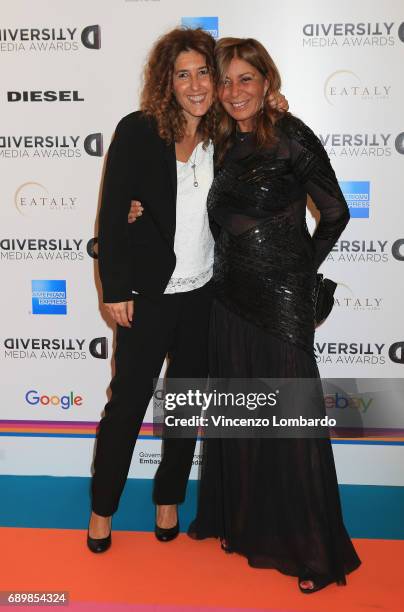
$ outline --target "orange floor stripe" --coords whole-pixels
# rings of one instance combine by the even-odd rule
[[[85,548],[85,532],[76,530],[61,530],[0,528],[1,554],[0,590],[51,591],[69,590],[71,601],[219,607],[228,608],[251,608],[319,612],[344,612],[372,610],[395,612],[403,610],[404,591],[403,574],[404,541],[356,540],[355,544],[363,563],[361,568],[349,576],[347,587],[332,586],[319,593],[309,596],[298,593],[296,579],[284,576],[275,571],[251,569],[242,556],[224,554],[215,540],[196,542],[183,535],[171,543],[160,544],[151,533],[114,532],[112,549],[102,555],[93,555]]]

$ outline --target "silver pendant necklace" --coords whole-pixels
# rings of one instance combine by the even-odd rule
[[[193,184],[196,189],[199,185],[196,174],[196,162],[197,150],[197,146],[195,149],[195,153],[193,162],[191,163],[191,167],[193,171],[194,180]]]

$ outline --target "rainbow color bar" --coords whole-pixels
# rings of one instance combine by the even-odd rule
[[[32,420],[0,420],[0,435],[5,436],[69,437],[82,437],[95,438],[98,422],[90,421],[54,421]],[[400,429],[374,429],[362,430],[360,437],[355,430],[349,430],[341,428],[331,436],[331,439],[337,441],[350,441],[358,443],[375,441],[380,442],[404,442],[404,430]],[[139,436],[142,439],[158,438],[162,436],[156,434],[153,423],[145,422],[142,425]]]

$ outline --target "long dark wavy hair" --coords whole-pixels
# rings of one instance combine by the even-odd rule
[[[213,82],[213,87],[215,91],[216,75],[214,52],[216,43],[213,37],[201,28],[194,29],[176,28],[159,38],[151,50],[144,74],[144,85],[141,97],[141,109],[156,120],[159,134],[167,143],[181,141],[185,132],[186,121],[181,108],[176,100],[173,89],[173,78],[175,61],[180,53],[186,51],[196,51],[205,57],[207,66]],[[216,128],[216,111],[214,102],[206,115],[202,117],[198,129],[200,135],[205,144],[210,139],[214,140]]]
[[[219,87],[223,81],[232,58],[239,58],[251,64],[270,84],[262,106],[256,118],[255,129],[256,142],[259,148],[273,145],[277,140],[274,130],[274,123],[280,114],[269,107],[267,99],[269,94],[281,89],[281,79],[280,74],[273,60],[263,45],[257,40],[250,38],[221,38],[216,44],[215,53],[217,76]],[[217,122],[217,128],[215,136],[215,148],[219,165],[223,160],[226,152],[231,145],[236,129],[236,121],[225,112],[222,107]]]

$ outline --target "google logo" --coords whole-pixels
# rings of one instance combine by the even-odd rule
[[[56,395],[40,395],[38,391],[34,390],[29,390],[25,395],[25,400],[31,405],[36,405],[40,404],[44,406],[51,405],[60,407],[65,410],[69,409],[73,406],[82,406],[83,397],[79,395],[75,395],[72,391],[67,394],[60,397]]]

